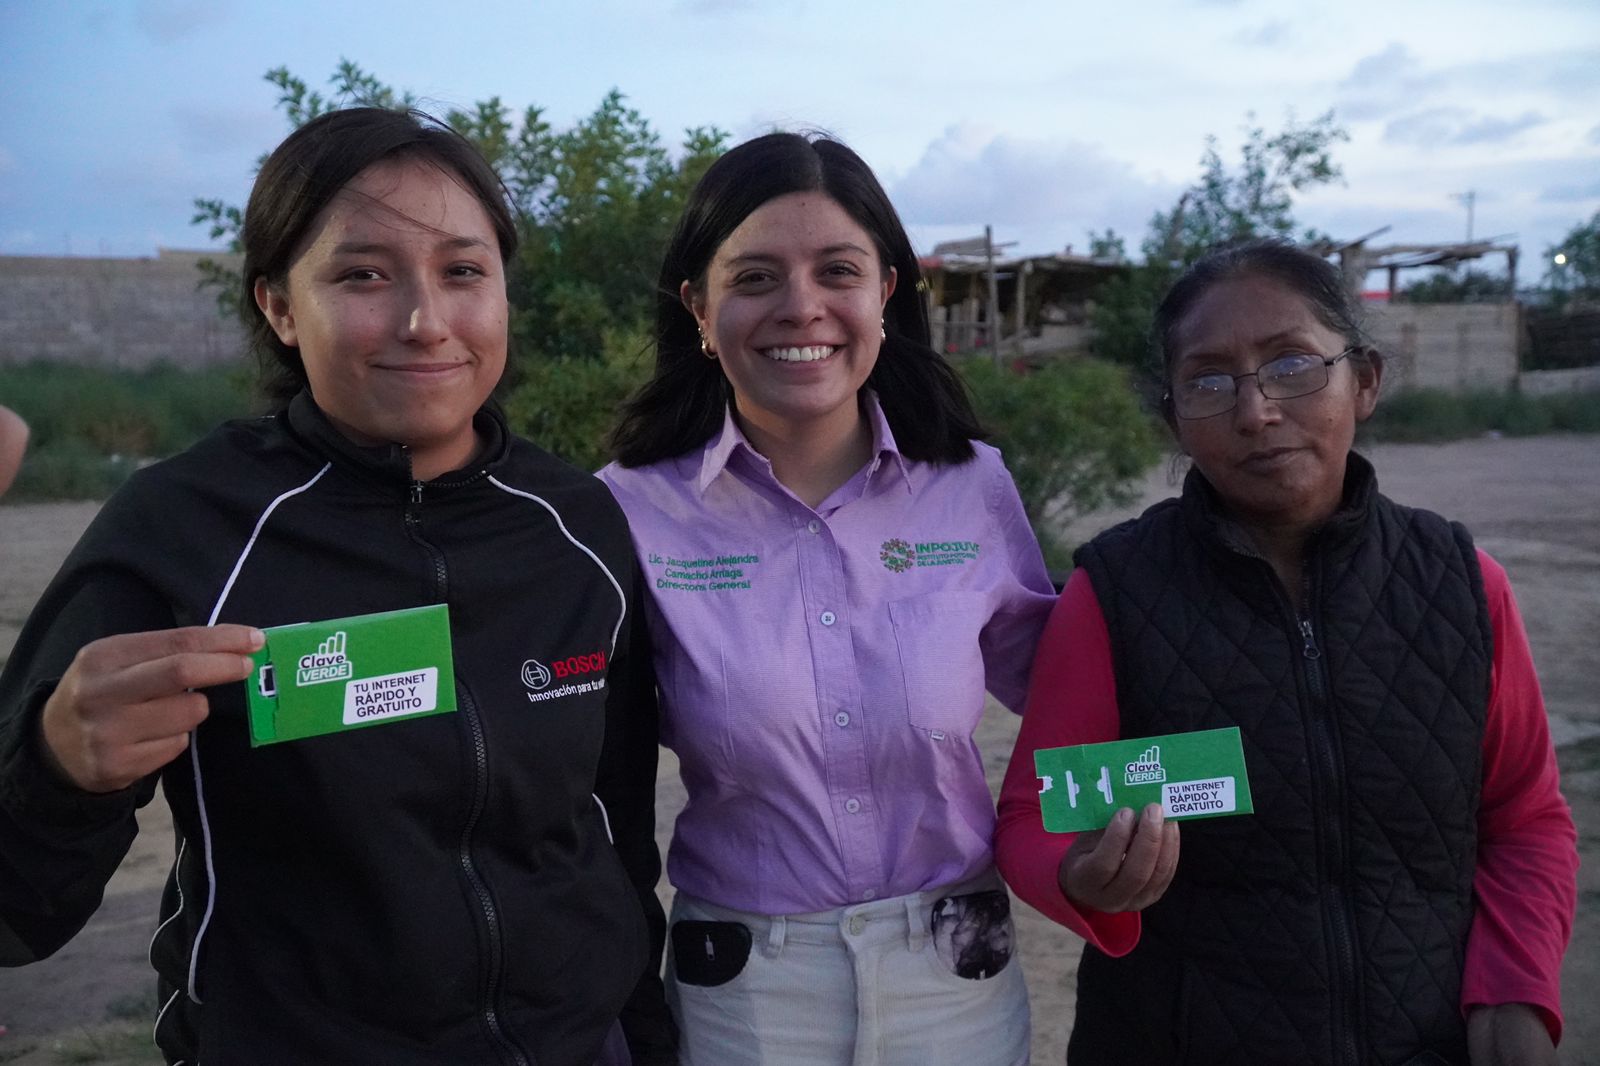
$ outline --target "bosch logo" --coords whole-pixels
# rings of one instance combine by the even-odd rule
[[[552,667],[555,677],[562,679],[602,671],[606,668],[606,656],[604,651],[598,651],[590,654],[574,656],[553,662]]]
[[[521,674],[522,681],[528,688],[536,690],[545,688],[550,683],[552,676],[551,670],[536,660],[530,659],[523,664]]]

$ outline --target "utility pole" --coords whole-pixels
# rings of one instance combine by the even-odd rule
[[[994,259],[994,248],[991,225],[985,225],[984,236],[988,289],[987,323],[992,360],[997,367],[1001,364],[1000,347],[1000,321],[997,280]]]
[[[1475,190],[1469,189],[1465,193],[1457,194],[1452,194],[1452,198],[1462,201],[1466,205],[1467,215],[1466,242],[1470,244],[1473,239],[1473,231],[1475,195]]]

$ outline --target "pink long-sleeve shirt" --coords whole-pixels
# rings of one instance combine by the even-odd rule
[[[1494,644],[1490,698],[1483,739],[1483,777],[1478,818],[1478,851],[1474,885],[1476,910],[1468,941],[1461,998],[1463,1013],[1476,1006],[1516,1002],[1534,1005],[1557,1040],[1561,1029],[1559,982],[1561,962],[1571,931],[1576,905],[1576,833],[1569,808],[1559,790],[1558,772],[1544,705],[1524,628],[1504,568],[1479,550]],[[1087,573],[1073,572],[1041,638],[1022,726],[1000,796],[995,858],[1006,881],[1027,902],[1113,956],[1124,955],[1136,945],[1141,925],[1138,913],[1107,914],[1074,906],[1064,895],[1057,880],[1058,864],[1076,834],[1050,834],[1042,826],[1033,751],[1121,738],[1109,634]]]
[[[660,691],[663,743],[677,753],[688,798],[669,847],[667,874],[676,888],[725,906],[767,915],[810,912],[967,881],[991,867],[994,809],[973,735],[983,713],[986,689],[1011,708],[1021,707],[1036,641],[1056,597],[1015,488],[996,450],[978,443],[971,462],[942,466],[913,461],[901,454],[874,400],[867,405],[876,443],[870,463],[813,510],[787,490],[729,417],[704,448],[642,468],[607,467],[600,474],[627,513],[650,594],[647,610]]]

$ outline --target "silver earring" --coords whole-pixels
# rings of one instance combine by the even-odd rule
[[[707,339],[703,331],[700,331],[699,335],[701,351],[706,358],[716,360],[716,353],[710,349]]]
[[[880,339],[887,339],[886,324],[884,320],[880,318]]]

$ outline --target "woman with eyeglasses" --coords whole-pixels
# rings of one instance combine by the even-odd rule
[[[1523,627],[1504,570],[1457,524],[1381,496],[1372,465],[1351,449],[1356,427],[1375,410],[1383,357],[1364,341],[1340,275],[1325,260],[1280,241],[1256,241],[1207,254],[1173,286],[1155,315],[1165,418],[1192,464],[1181,493],[1087,543],[1039,646],[1025,717],[1000,801],[996,862],[1015,891],[1046,914],[1087,936],[1068,1063],[1553,1063],[1561,1027],[1559,972],[1575,909],[1576,840]],[[1157,806],[1120,810],[1106,829],[1074,836],[1044,832],[1032,753],[1039,749],[1232,726],[1241,730],[1255,813],[1193,822],[1180,829]]]

